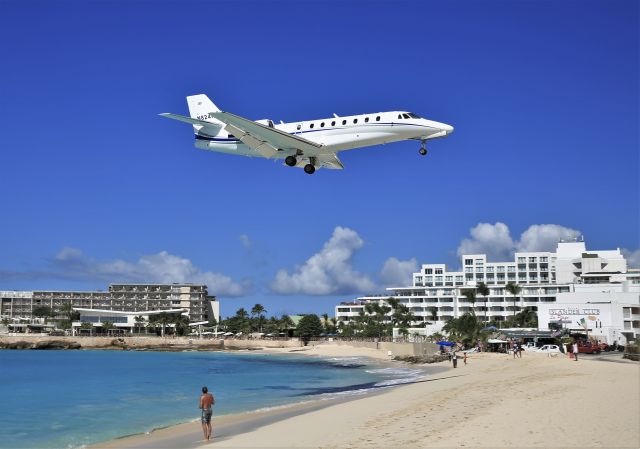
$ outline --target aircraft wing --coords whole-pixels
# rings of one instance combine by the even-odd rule
[[[211,115],[227,125],[225,129],[247,145],[266,157],[273,157],[279,149],[301,149],[306,155],[313,156],[323,153],[322,149],[322,145],[297,136],[292,135],[277,129],[269,127],[227,112],[212,112]]]

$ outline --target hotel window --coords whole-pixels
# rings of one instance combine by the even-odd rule
[[[432,274],[433,272],[434,271],[430,268],[426,268],[425,270],[425,274]]]
[[[445,276],[445,281],[448,282],[453,282],[453,276]]]
[[[436,276],[435,279],[436,283],[442,283],[443,277],[441,276]]]
[[[443,273],[443,269],[441,268],[436,268],[435,270],[435,274],[441,274]]]
[[[526,262],[526,258],[524,257],[518,257],[518,263],[524,263]]]
[[[377,116],[376,119],[376,121],[380,121],[380,116]]]
[[[433,282],[433,276],[426,276],[425,279],[425,281],[430,283]]]
[[[541,263],[545,263],[548,262],[548,257],[541,257],[540,260]]]
[[[535,257],[529,257],[529,262],[531,263],[535,263],[537,262],[537,258]]]
[[[490,266],[488,266],[487,265],[486,270],[489,273],[493,273],[494,271],[494,267]]]
[[[483,271],[483,267],[476,267],[476,273],[482,273]]]
[[[503,266],[498,266],[497,268],[497,272],[503,272],[505,271],[505,267]]]
[[[469,265],[473,265],[473,259],[465,259],[464,262],[465,266]]]
[[[476,265],[483,265],[484,262],[483,259],[476,259],[475,262]]]
[[[465,267],[465,273],[472,273],[473,271],[473,267]]]
[[[365,117],[364,121],[366,122],[364,123],[368,123],[369,121],[369,117]]]
[[[508,266],[507,269],[508,272],[515,272],[515,266]]]
[[[463,276],[461,275],[456,275],[455,278],[456,282],[462,282],[463,280]]]

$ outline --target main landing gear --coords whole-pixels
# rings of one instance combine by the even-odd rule
[[[297,160],[295,156],[290,155],[285,158],[285,164],[288,166],[292,167],[296,165],[297,164]]]
[[[423,156],[425,156],[426,155],[428,151],[427,152],[425,141],[423,141],[425,140],[421,141],[421,147],[419,150],[419,154]]]
[[[315,166],[312,164],[306,164],[304,167],[304,169],[305,173],[309,174],[313,174],[315,171]]]

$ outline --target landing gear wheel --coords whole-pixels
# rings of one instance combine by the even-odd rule
[[[308,164],[304,166],[304,171],[308,174],[313,174],[315,171],[315,166],[311,164]]]
[[[285,164],[292,167],[296,165],[297,164],[297,160],[295,156],[290,156],[292,155],[285,157]]]
[[[419,153],[420,155],[425,156],[427,153],[427,149],[423,147],[424,148],[420,148]]]

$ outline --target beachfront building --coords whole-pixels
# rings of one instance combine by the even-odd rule
[[[73,335],[78,335],[84,333],[93,334],[94,332],[100,333],[105,323],[109,323],[112,327],[107,332],[115,335],[120,334],[147,333],[148,329],[147,324],[151,322],[153,316],[165,313],[188,316],[189,309],[185,308],[181,308],[162,310],[133,312],[129,311],[108,310],[79,308],[74,308],[74,311],[78,312],[79,316],[78,320],[72,322],[72,329]],[[91,323],[91,328],[85,330],[84,323]],[[166,323],[165,327],[174,327],[174,324]]]
[[[628,270],[626,260],[619,249],[602,251],[587,250],[584,241],[560,241],[555,252],[516,252],[513,261],[499,262],[490,262],[485,254],[466,254],[461,256],[461,270],[450,271],[445,264],[424,264],[419,272],[413,273],[412,286],[387,288],[387,294],[365,296],[337,305],[335,309],[338,322],[346,323],[353,320],[365,311],[366,303],[386,304],[386,298],[394,297],[411,311],[417,319],[411,325],[422,327],[427,334],[441,330],[447,320],[472,312],[481,320],[501,322],[525,309],[537,311],[543,307],[545,311],[570,297],[577,302],[584,296],[571,296],[595,289],[611,291],[609,301],[615,304],[640,305],[640,270]],[[475,290],[481,281],[489,287],[489,294],[486,298],[478,294],[474,303],[463,294],[467,290]],[[611,337],[614,329],[625,339],[623,331],[625,324],[621,319],[611,323]],[[505,287],[510,283],[518,285],[521,290],[518,295],[512,296]],[[549,329],[549,323],[539,319],[539,329]],[[632,319],[628,327],[635,325]]]
[[[177,283],[173,284],[111,284],[107,291],[14,291],[0,292],[0,316],[15,322],[33,321],[34,317],[33,311],[46,306],[53,312],[52,319],[65,319],[64,306],[70,304],[73,309],[94,309],[136,313],[185,309],[190,322],[199,322],[210,321],[212,317],[219,322],[219,303],[214,296],[208,295],[207,285],[197,284]]]

